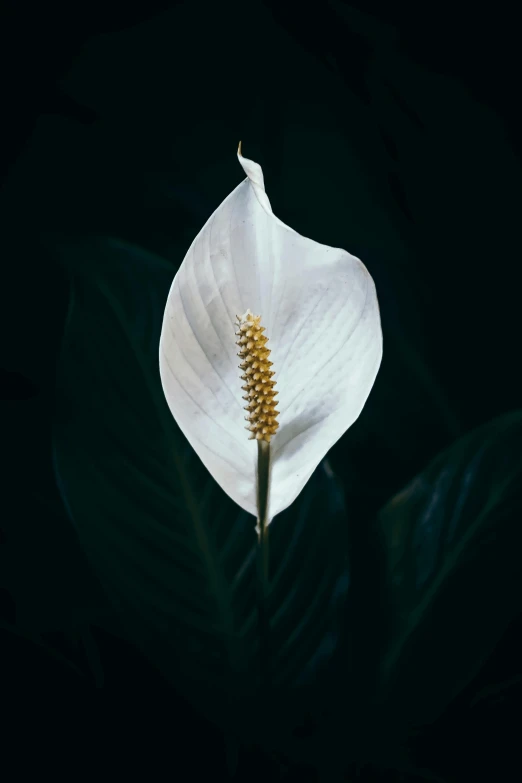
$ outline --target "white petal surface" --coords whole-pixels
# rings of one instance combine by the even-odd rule
[[[256,441],[248,439],[234,325],[235,317],[250,308],[266,328],[277,385],[280,427],[271,442],[272,470],[269,515],[271,519],[293,502],[322,458],[360,414],[374,382],[382,356],[382,336],[375,284],[361,261],[344,250],[329,247],[302,236],[273,216],[265,190],[261,166],[237,154],[247,178],[223,201],[194,240],[173,281],[167,301],[160,342],[160,374],[166,398],[176,422],[215,480],[236,503],[256,517]]]

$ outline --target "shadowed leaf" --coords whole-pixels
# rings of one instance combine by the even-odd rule
[[[119,241],[102,239],[81,243],[61,243],[60,256],[71,277],[71,297],[57,379],[58,400],[54,431],[54,463],[56,479],[65,505],[94,568],[119,611],[126,633],[186,695],[215,720],[248,735],[262,695],[257,692],[257,614],[255,598],[255,518],[238,508],[214,482],[186,442],[169,413],[162,391],[157,364],[157,348],[164,305],[173,274],[168,263]],[[349,585],[345,552],[339,534],[344,524],[344,501],[333,474],[320,465],[297,503],[277,517],[271,527],[272,584],[269,600],[272,628],[272,679],[281,703],[273,710],[274,732],[299,713],[303,699],[326,698],[325,684],[339,636],[338,620]]]
[[[379,525],[386,542],[387,562],[387,588],[395,624],[392,643],[383,659],[381,668],[382,686],[396,718],[400,715],[409,723],[423,723],[432,720],[474,676],[493,650],[509,623],[521,608],[522,580],[520,571],[522,492],[522,412],[516,412],[497,419],[473,431],[436,458],[431,465],[389,503],[380,514]]]

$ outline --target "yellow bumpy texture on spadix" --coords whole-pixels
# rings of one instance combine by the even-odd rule
[[[279,427],[277,419],[279,413],[276,408],[276,399],[275,382],[271,377],[276,374],[270,369],[273,364],[269,359],[271,351],[266,347],[268,339],[263,333],[265,329],[260,324],[261,316],[254,316],[248,309],[243,316],[236,316],[237,320],[236,324],[239,350],[238,356],[243,360],[239,366],[243,373],[241,377],[245,384],[242,388],[245,392],[243,399],[248,402],[244,409],[249,412],[245,418],[250,424],[245,428],[250,431],[250,439],[264,440],[268,443]]]

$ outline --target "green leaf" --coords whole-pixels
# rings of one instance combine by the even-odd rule
[[[419,724],[433,720],[462,688],[470,682],[495,647],[508,624],[519,611],[522,603],[522,581],[520,565],[522,546],[522,412],[517,412],[501,417],[473,431],[439,456],[382,510],[378,524],[384,537],[387,562],[386,585],[393,624],[391,639],[381,663],[381,699],[386,702],[394,719]]]
[[[258,690],[258,620],[255,596],[256,519],[237,507],[211,478],[178,429],[164,400],[158,369],[158,346],[163,310],[174,271],[167,262],[115,239],[103,239],[61,242],[58,251],[71,280],[70,302],[57,376],[57,402],[53,436],[53,456],[56,481],[64,504],[90,561],[110,597],[124,633],[152,659],[168,679],[205,713],[239,735],[250,734],[261,702],[270,700]],[[328,687],[333,687],[331,672],[340,633],[340,620],[349,582],[342,532],[346,526],[343,495],[331,471],[321,464],[298,500],[270,525],[271,586],[267,601],[271,622],[271,700],[273,731],[291,728],[305,702],[328,699]]]

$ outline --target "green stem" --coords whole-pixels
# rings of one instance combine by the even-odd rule
[[[257,594],[259,629],[260,671],[261,686],[266,688],[269,684],[270,666],[270,626],[268,612],[267,601],[269,582],[269,551],[268,528],[268,514],[270,474],[270,444],[260,439],[258,443],[257,489],[258,523],[257,527],[258,537],[258,553]]]

